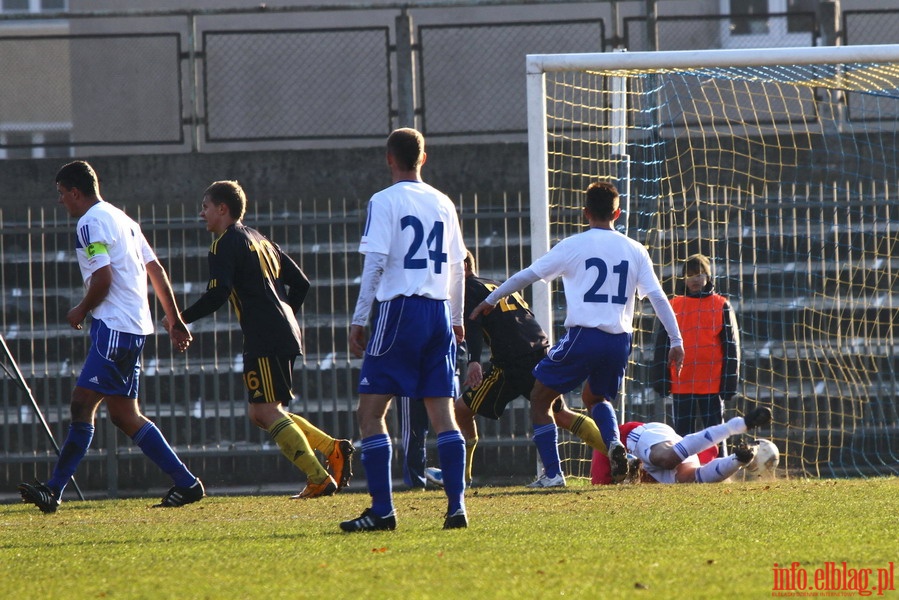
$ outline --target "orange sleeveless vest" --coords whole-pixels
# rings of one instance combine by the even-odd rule
[[[720,394],[724,359],[724,350],[721,336],[723,327],[723,308],[728,299],[718,294],[712,294],[704,297],[675,296],[671,301],[684,341],[685,361],[679,376],[671,369],[671,394]]]

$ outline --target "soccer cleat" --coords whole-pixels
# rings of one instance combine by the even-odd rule
[[[772,419],[772,413],[769,408],[760,406],[748,411],[744,417],[744,421],[747,429],[750,429],[766,425],[770,423]]]
[[[627,455],[628,469],[628,473],[623,482],[631,484],[635,484],[641,482],[641,475],[640,470],[642,466],[642,461],[637,457],[629,453]]]
[[[537,479],[525,487],[536,489],[543,488],[549,488],[566,487],[566,483],[564,474],[560,472],[559,474],[553,477],[548,477],[545,472]]]
[[[608,456],[610,464],[610,472],[613,483],[621,483],[628,477],[629,471],[628,453],[624,445],[619,441],[614,441],[610,446],[608,452]]]
[[[338,487],[333,477],[329,476],[321,482],[317,484],[313,483],[307,481],[305,488],[298,494],[291,496],[291,499],[309,499],[334,495],[338,489]]]
[[[18,489],[24,502],[35,504],[45,514],[55,513],[62,502],[49,487],[39,481],[35,480],[34,484],[23,483],[19,484]]]
[[[205,490],[203,485],[199,478],[192,486],[188,487],[173,486],[163,498],[155,507],[177,507],[196,502],[205,497]]]
[[[429,467],[424,469],[424,473],[425,479],[435,485],[440,487],[444,487],[442,469]]]
[[[748,444],[742,443],[735,447],[734,453],[733,453],[737,461],[741,463],[743,466],[747,465],[755,458],[758,447],[757,443]]]
[[[343,440],[335,440],[333,451],[327,457],[327,466],[337,485],[337,490],[343,489],[349,482],[353,475],[352,468],[352,456],[355,451],[351,441]]]
[[[446,529],[468,528],[468,520],[464,509],[461,508],[451,515],[447,514],[444,522],[443,529],[448,530]]]
[[[396,523],[395,512],[392,512],[386,516],[380,517],[372,513],[371,509],[367,508],[359,518],[341,522],[339,526],[345,532],[373,531],[392,530],[396,529]]]

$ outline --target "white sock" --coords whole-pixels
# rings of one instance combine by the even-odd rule
[[[715,459],[697,469],[695,473],[695,478],[697,483],[712,483],[721,482],[740,470],[744,465],[737,460],[735,455],[731,455],[724,457]]]
[[[695,433],[687,435],[679,442],[674,445],[674,450],[682,460],[718,444],[730,436],[742,433],[746,431],[745,423],[742,417],[734,417],[725,423],[712,426]]]

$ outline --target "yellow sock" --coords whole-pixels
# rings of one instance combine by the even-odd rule
[[[308,480],[315,484],[320,483],[330,476],[316,457],[303,432],[290,417],[285,416],[274,423],[268,430],[272,439],[276,442],[283,454],[294,464],[307,475]]]
[[[323,431],[317,428],[303,417],[293,413],[288,413],[293,422],[300,428],[307,439],[312,448],[321,452],[326,456],[333,450],[334,439]]]
[[[465,477],[467,482],[472,482],[472,465],[474,452],[479,439],[476,437],[465,442],[466,452],[466,462]]]
[[[595,422],[591,417],[584,415],[578,415],[572,424],[570,431],[596,450],[605,455],[609,454],[600,432]]]

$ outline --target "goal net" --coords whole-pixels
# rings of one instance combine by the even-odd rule
[[[528,56],[528,106],[533,258],[543,255],[555,242],[586,227],[581,214],[584,189],[595,180],[614,181],[622,195],[623,215],[617,227],[647,246],[668,296],[683,293],[682,266],[688,256],[701,252],[712,260],[715,289],[728,297],[739,321],[742,349],[740,394],[725,405],[725,418],[737,416],[759,403],[772,406],[774,421],[754,435],[774,440],[781,452],[779,475],[841,477],[899,473],[899,433],[896,330],[899,319],[899,205],[896,201],[899,159],[899,46],[846,47]],[[657,320],[648,301],[637,302],[632,356],[619,402],[622,421],[670,421],[670,399],[654,390],[654,330]],[[560,281],[535,284],[533,302],[538,318],[557,339],[566,308]],[[592,450],[560,431],[565,473],[589,477]],[[578,392],[567,400],[579,407]]]

